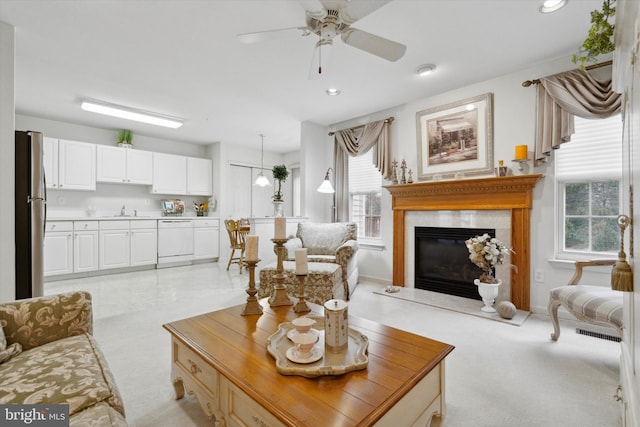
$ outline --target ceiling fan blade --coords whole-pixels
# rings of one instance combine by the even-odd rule
[[[364,31],[350,28],[341,36],[344,43],[392,62],[399,60],[404,54],[406,50],[406,46],[402,44],[375,35]]]
[[[352,24],[390,2],[392,0],[350,0],[344,8],[339,11],[339,17],[342,22],[348,25]]]
[[[324,6],[320,0],[298,0],[298,2],[306,11],[307,16],[318,20],[322,20],[327,16],[327,12]]]
[[[321,78],[326,75],[329,65],[332,47],[332,40],[321,40],[316,43],[309,72],[309,79],[313,80]]]
[[[305,27],[293,27],[282,29],[240,34],[236,35],[238,40],[243,43],[255,43],[265,41],[275,40],[297,36],[306,36],[310,34],[309,28]]]

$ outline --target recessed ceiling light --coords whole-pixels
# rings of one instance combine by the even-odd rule
[[[326,90],[326,94],[330,96],[336,96],[340,94],[341,92],[339,89],[335,88],[330,88]]]
[[[566,5],[568,1],[569,0],[545,0],[541,6],[540,5],[539,11],[542,13],[551,13],[556,11],[560,9]]]
[[[431,74],[436,68],[437,67],[433,64],[424,64],[420,66],[419,66],[416,71],[417,74],[422,77]]]
[[[474,104],[469,104],[466,106],[466,110],[468,111],[472,111],[476,108]]]

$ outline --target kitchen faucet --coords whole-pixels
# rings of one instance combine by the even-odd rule
[[[125,216],[126,212],[125,211],[125,205],[123,205],[120,213],[120,216]]]

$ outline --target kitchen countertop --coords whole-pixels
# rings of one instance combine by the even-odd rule
[[[94,216],[90,217],[88,216],[82,217],[78,216],[70,217],[48,217],[46,221],[103,221],[126,220],[161,220],[170,219],[193,220],[206,220],[211,219],[218,220],[220,217],[210,216],[171,216],[151,215],[147,216],[142,215],[138,216]]]

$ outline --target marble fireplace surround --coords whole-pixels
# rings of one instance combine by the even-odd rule
[[[510,270],[510,286],[507,295],[518,309],[528,311],[530,307],[530,211],[533,205],[533,189],[543,174],[424,182],[384,186],[392,195],[393,220],[394,226],[393,249],[393,272],[392,283],[397,286],[412,286],[414,269],[413,261],[413,234],[415,226],[478,227],[490,227],[496,229],[497,237],[514,248],[509,261],[517,268],[500,267]],[[506,277],[507,272],[503,270],[498,272],[502,277]]]

